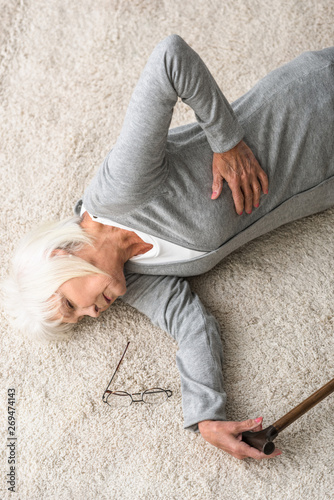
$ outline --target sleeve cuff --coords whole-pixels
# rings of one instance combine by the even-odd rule
[[[228,151],[235,147],[244,137],[244,132],[241,126],[237,122],[228,137],[227,136],[226,132],[220,133],[218,137],[212,136],[209,135],[209,131],[206,131],[209,144],[211,148],[214,153],[223,153]]]

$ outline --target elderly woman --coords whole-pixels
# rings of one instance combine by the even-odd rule
[[[171,35],[156,46],[132,95],[120,136],[75,208],[75,216],[64,221],[45,224],[24,238],[14,257],[12,273],[4,285],[8,309],[12,311],[19,327],[33,336],[50,340],[68,338],[70,327],[85,315],[97,317],[119,297],[150,317],[153,323],[170,333],[178,343],[177,364],[181,378],[185,428],[201,433],[206,440],[236,457],[269,458],[261,452],[241,441],[242,431],[261,429],[261,418],[242,422],[227,422],[222,374],[222,348],[218,324],[212,315],[207,312],[184,278],[206,272],[232,251],[249,241],[285,223],[325,209],[334,204],[334,118],[334,48],[306,53],[269,74],[245,95],[229,105],[201,58],[179,36]],[[195,111],[197,123],[169,130],[173,108],[179,97]],[[278,449],[270,457],[281,453]]]

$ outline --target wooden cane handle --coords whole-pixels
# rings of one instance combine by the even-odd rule
[[[242,433],[242,441],[243,441],[251,446],[256,448],[267,455],[272,454],[275,449],[275,445],[272,441],[276,438],[278,434],[274,426],[270,426],[258,432],[248,431]]]

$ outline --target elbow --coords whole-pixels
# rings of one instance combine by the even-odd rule
[[[171,34],[162,40],[158,45],[161,48],[166,52],[168,52],[174,54],[184,50],[184,49],[187,45],[185,41],[179,35],[175,34]]]
[[[171,34],[161,41],[169,45],[176,46],[185,44],[185,42],[181,36],[176,34]]]

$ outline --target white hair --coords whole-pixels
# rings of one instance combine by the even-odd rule
[[[86,261],[72,254],[77,251],[84,245],[93,245],[93,238],[79,225],[82,220],[78,215],[61,221],[52,221],[46,222],[28,233],[20,241],[12,260],[10,275],[1,283],[2,300],[6,309],[12,318],[14,326],[21,332],[35,340],[44,341],[68,339],[74,325],[62,323],[62,319],[53,319],[59,311],[59,296],[54,295],[58,288],[66,281],[73,278],[94,274],[100,274],[109,275]],[[65,255],[51,255],[57,249],[67,250]]]

